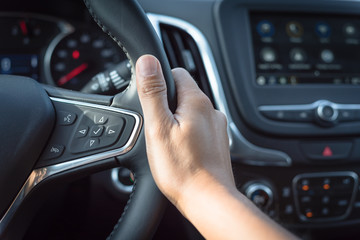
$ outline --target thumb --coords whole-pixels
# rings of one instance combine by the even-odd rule
[[[159,62],[154,56],[150,55],[144,55],[137,60],[136,66],[136,70],[137,88],[140,101],[143,111],[145,121],[148,126],[156,124],[159,126],[163,124],[172,114],[168,107],[167,94],[167,89],[165,81],[163,76],[161,67]]]

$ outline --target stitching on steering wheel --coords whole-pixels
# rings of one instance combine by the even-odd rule
[[[99,19],[95,13],[87,0],[83,0],[86,6],[89,11],[90,15],[92,16],[94,20],[97,24],[102,30],[105,33],[114,40],[123,51],[128,59],[131,65],[131,79],[135,78],[134,77],[134,64],[129,55],[128,52],[121,42],[107,29]],[[133,81],[130,81],[129,85],[123,92],[127,91],[130,85]]]
[[[132,80],[134,76],[134,66],[132,61],[126,49],[116,37],[106,28],[98,18],[92,9],[92,8],[87,0],[84,0],[84,2],[94,20],[99,26],[102,30],[104,32],[112,38],[121,48],[130,62],[131,66],[131,76]],[[134,172],[134,183],[132,193],[130,194],[129,199],[120,218],[117,223],[114,227],[112,232],[110,234],[107,239],[108,240],[112,239],[113,235],[118,228],[120,223],[121,223],[126,214],[130,204],[134,195],[137,183],[136,175]],[[126,91],[129,87],[128,88],[123,91]]]
[[[133,195],[134,195],[137,184],[137,180],[135,172],[134,174],[134,180],[133,189],[130,195],[126,205],[124,208],[123,212],[120,218],[114,227],[112,231],[109,236],[108,236],[106,240],[111,240],[113,237],[113,235],[118,228],[124,217],[126,213],[130,203],[131,203]]]

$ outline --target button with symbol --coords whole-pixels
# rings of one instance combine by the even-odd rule
[[[108,118],[108,117],[104,115],[97,114],[95,115],[94,116],[94,123],[97,124],[105,124],[107,122]]]
[[[88,132],[88,126],[85,126],[84,125],[80,126],[76,131],[75,136],[77,138],[81,138],[86,136]]]
[[[340,160],[348,158],[351,152],[352,147],[352,143],[350,142],[343,142],[340,141],[336,142],[307,142],[303,143],[300,145],[302,150],[307,158],[314,160],[333,160],[338,159]]]
[[[297,48],[293,48],[290,52],[289,54],[290,56],[291,61],[295,63],[300,63],[306,61],[307,57],[305,51],[303,49]]]
[[[102,126],[93,126],[90,131],[90,136],[93,137],[98,137],[102,135],[104,127]]]
[[[57,120],[59,125],[69,125],[73,124],[76,119],[76,114],[74,113],[63,111],[58,111],[57,114]]]
[[[85,149],[87,150],[91,150],[97,148],[99,145],[99,139],[95,138],[91,138],[88,140],[87,141],[85,145]]]
[[[286,27],[286,31],[289,36],[289,37],[296,38],[302,37],[304,30],[302,24],[298,23],[300,22],[290,21],[292,22],[287,23]]]
[[[64,150],[64,146],[63,145],[55,144],[50,144],[46,149],[44,153],[43,159],[46,160],[57,158],[61,156]]]
[[[116,125],[108,126],[106,130],[105,136],[109,137],[116,138],[118,137],[122,129],[123,125],[124,124],[120,124]]]
[[[102,147],[111,145],[115,143],[118,139],[122,131],[124,125],[122,121],[119,121],[119,124],[115,125],[111,125],[106,128],[105,133],[105,137],[102,137],[101,140],[101,145]]]
[[[264,20],[257,24],[256,29],[258,33],[261,37],[272,37],[274,34],[275,30],[273,25],[270,21]]]
[[[331,28],[327,23],[323,22],[318,22],[315,27],[315,31],[317,35],[321,38],[328,38],[330,36],[331,32]]]

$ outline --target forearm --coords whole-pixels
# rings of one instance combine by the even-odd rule
[[[258,209],[242,194],[234,187],[225,186],[216,182],[211,179],[207,179],[202,183],[193,183],[202,185],[202,188],[195,187],[187,189],[181,201],[177,203],[178,207],[185,217],[191,221],[192,223],[206,239],[293,239],[297,238],[274,222]]]

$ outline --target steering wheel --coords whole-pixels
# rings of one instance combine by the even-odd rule
[[[0,109],[1,113],[0,128],[0,239],[21,239],[30,223],[34,214],[47,194],[59,184],[77,177],[113,167],[124,166],[128,168],[134,173],[135,179],[133,190],[122,215],[109,238],[114,239],[146,239],[152,236],[160,220],[167,201],[158,189],[152,177],[146,157],[142,112],[137,93],[134,72],[133,70],[132,79],[126,91],[112,97],[89,95],[42,85],[30,78],[4,75],[0,76]],[[130,61],[132,68],[139,57],[144,54],[151,54],[157,57],[161,63],[166,81],[170,109],[174,111],[176,104],[176,92],[169,65],[161,43],[142,9],[135,0],[83,0],[97,24],[123,49]]]

